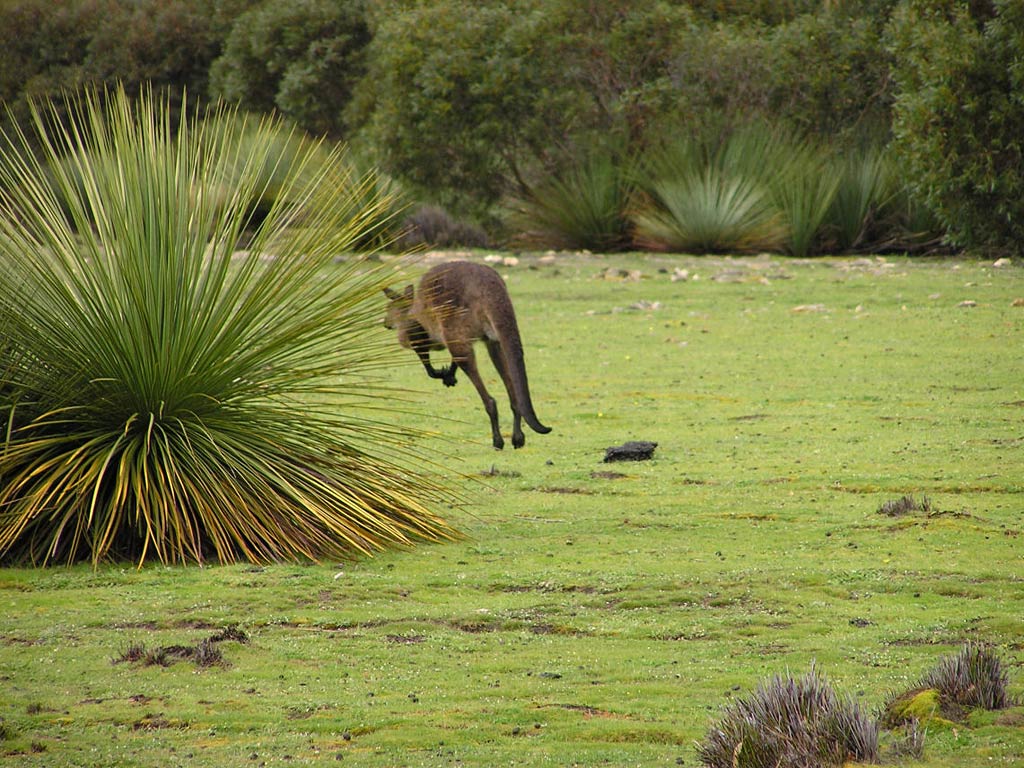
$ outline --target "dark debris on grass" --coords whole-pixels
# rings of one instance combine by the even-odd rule
[[[113,660],[113,664],[126,663],[140,663],[144,666],[169,666],[180,661],[192,661],[197,667],[206,668],[217,666],[224,666],[226,662],[219,644],[226,641],[231,641],[245,644],[249,642],[248,635],[236,626],[228,626],[193,646],[176,644],[165,646],[150,650],[142,643],[132,642]]]

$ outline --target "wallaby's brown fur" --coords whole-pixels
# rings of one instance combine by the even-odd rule
[[[455,385],[457,368],[461,368],[475,385],[490,419],[493,446],[500,451],[505,444],[499,428],[497,405],[485,387],[477,367],[473,346],[476,341],[483,340],[509,395],[513,416],[512,446],[519,449],[525,442],[520,420],[524,420],[535,431],[542,434],[552,431],[537,420],[529,393],[522,343],[512,303],[503,280],[495,270],[487,266],[464,261],[454,261],[435,266],[424,275],[416,291],[411,284],[402,292],[384,289],[390,301],[384,325],[397,331],[400,344],[415,351],[431,378],[441,378],[446,387]],[[446,367],[435,370],[430,361],[430,351],[446,349],[451,353],[452,362]]]

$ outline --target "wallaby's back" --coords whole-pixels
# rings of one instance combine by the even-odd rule
[[[422,278],[409,315],[417,320],[434,336],[446,342],[485,339],[503,341],[503,336],[511,336],[508,341],[521,345],[514,309],[503,280],[495,270],[487,266],[465,261],[453,261],[433,267]]]

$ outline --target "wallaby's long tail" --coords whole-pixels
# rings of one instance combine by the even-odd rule
[[[522,343],[518,333],[518,329],[514,328],[512,333],[508,334],[509,338],[502,339],[502,349],[504,353],[506,367],[511,380],[519,412],[524,421],[537,433],[544,434],[551,432],[551,428],[544,425],[540,422],[534,410],[528,386]]]

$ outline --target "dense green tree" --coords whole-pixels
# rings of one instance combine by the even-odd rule
[[[165,89],[177,98],[187,90],[196,106],[206,93],[209,67],[221,51],[221,43],[233,19],[255,0],[77,0],[55,3],[45,0],[20,0],[0,4],[0,96],[8,110],[2,120],[14,119],[28,127],[28,100],[71,93],[93,85],[121,83],[130,94],[142,88]]]
[[[416,5],[400,13],[382,13],[377,20],[368,73],[361,96],[363,134],[386,169],[414,186],[423,197],[460,209],[485,209],[499,198],[507,180],[518,173],[523,149],[535,141],[529,131],[542,123],[543,101],[557,87],[531,44],[544,36],[524,32],[545,25],[544,15],[528,6],[515,11],[506,3],[481,3],[448,0]]]
[[[197,96],[205,93],[209,67],[218,55],[230,21],[254,0],[82,0],[57,4],[44,0],[22,0],[0,4],[0,45],[4,51],[0,68],[0,98],[9,103],[24,95],[34,97],[54,95],[92,83],[121,81],[129,92],[141,84],[190,90]]]
[[[868,15],[826,10],[815,14],[805,14],[772,30],[767,47],[767,113],[776,121],[783,119],[804,132],[836,139],[858,139],[869,138],[885,141],[888,137],[892,96],[890,80],[891,61],[883,41],[885,15]]]
[[[344,133],[343,115],[355,85],[365,73],[364,53],[370,37],[363,0],[303,0],[285,3],[266,0],[238,16],[227,39],[223,55],[214,63],[210,74],[212,94],[259,112],[278,111],[311,132],[339,137]]]
[[[385,167],[441,203],[476,212],[488,209],[508,191],[524,191],[539,174],[558,171],[601,142],[644,134],[655,117],[670,106],[673,56],[692,16],[687,7],[667,2],[530,2],[445,0],[441,2],[402,4],[402,12],[382,12],[378,17],[361,106],[365,139],[376,148]]]
[[[906,0],[894,17],[890,30],[898,90],[895,106],[895,146],[905,162],[910,185],[941,221],[955,245],[1021,252],[1024,235],[1024,82],[1024,5],[1017,0],[962,1],[958,0]]]
[[[0,98],[9,106],[25,93],[36,95],[51,93],[63,86],[76,85],[83,77],[83,67],[90,54],[90,42],[104,15],[117,7],[113,0],[91,0],[87,2],[53,4],[44,0],[24,0],[20,2],[0,4],[0,47],[3,51],[0,61]]]

